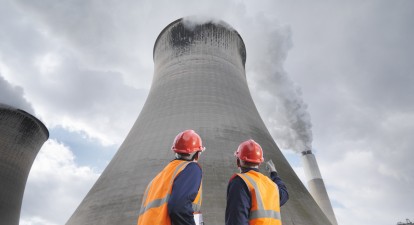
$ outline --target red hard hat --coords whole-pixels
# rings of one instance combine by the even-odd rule
[[[260,164],[264,161],[262,149],[260,145],[253,140],[251,139],[246,141],[245,141],[240,144],[235,154],[236,157],[243,161]]]
[[[199,135],[193,130],[185,130],[177,135],[173,143],[172,150],[177,153],[189,154],[200,151],[204,151],[205,148],[202,145],[202,141]]]

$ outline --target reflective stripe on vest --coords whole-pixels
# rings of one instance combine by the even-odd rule
[[[281,217],[280,212],[279,212],[272,210],[256,210],[251,212],[249,218],[250,220],[254,219],[263,218],[271,218],[281,220]]]
[[[144,213],[148,210],[152,208],[160,207],[162,205],[168,202],[170,196],[168,193],[164,198],[158,199],[156,199],[150,202],[146,205],[144,207],[144,201],[145,203],[148,193],[153,181],[153,179],[148,186],[143,197],[143,199],[140,212],[139,215],[143,214]],[[170,181],[170,186],[172,187],[173,182],[176,176],[178,171],[182,168],[184,168],[191,162],[186,162],[183,162],[178,165],[175,170]]]
[[[202,196],[202,182],[201,182],[198,194],[197,195],[192,204],[192,208],[195,214],[196,213],[201,213]]]
[[[263,202],[263,199],[260,193],[260,189],[259,189],[258,185],[254,179],[247,174],[250,172],[248,172],[244,174],[236,174],[239,176],[245,181],[246,185],[250,188],[246,180],[253,186],[254,191],[256,200],[257,208],[258,209],[253,209],[250,211],[249,220],[250,221],[257,219],[264,219],[268,218],[270,219],[281,220],[281,215],[279,211],[269,209],[265,209]],[[252,193],[252,190],[249,191]]]

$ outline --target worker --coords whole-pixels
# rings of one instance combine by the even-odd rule
[[[202,172],[201,168],[197,162],[201,153],[206,149],[202,145],[202,141],[199,135],[194,130],[185,130],[177,135],[173,143],[172,150],[175,154],[175,159],[169,162],[167,166],[149,183],[144,194],[137,225],[196,225],[195,218],[199,219],[195,215],[199,215],[202,201]]]
[[[254,225],[258,224],[265,225],[281,225],[280,207],[287,202],[289,198],[287,188],[279,176],[274,164],[270,159],[266,164],[266,168],[270,175],[271,179],[259,172],[259,165],[264,161],[262,147],[253,140],[250,139],[241,143],[235,153],[236,158],[240,173],[234,174],[230,179],[227,190],[227,203],[225,215],[225,225]]]

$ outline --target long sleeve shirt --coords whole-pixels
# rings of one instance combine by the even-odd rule
[[[225,215],[225,225],[249,225],[249,216],[250,210],[252,206],[251,197],[250,191],[244,181],[238,175],[229,182],[227,192],[227,203]],[[281,179],[276,172],[271,172],[270,176],[271,180],[277,184],[279,190],[279,194],[280,206],[284,205],[288,201],[289,197],[287,189],[285,185]],[[248,168],[242,168],[242,173],[248,172],[250,170],[254,170],[258,172],[260,171],[258,169]]]
[[[200,167],[197,163],[189,163],[185,168],[175,179],[172,188],[172,192],[168,201],[168,211],[171,221],[173,225],[195,225],[193,213],[192,203],[195,199],[197,195],[201,183],[202,177],[202,171]]]

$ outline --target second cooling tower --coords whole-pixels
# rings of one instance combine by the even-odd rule
[[[46,127],[38,119],[26,112],[0,103],[0,225],[18,225],[19,221],[21,206],[26,183],[30,169],[36,156],[44,142],[48,139],[49,133]]]
[[[211,225],[224,224],[224,215],[226,204],[226,191],[229,178],[238,171],[233,153],[241,142],[251,138],[257,141],[263,148],[265,158],[273,160],[289,191],[290,200],[282,209],[282,220],[284,225],[326,225],[330,223],[297,176],[275,143],[264,124],[251,97],[246,80],[245,69],[246,53],[243,41],[239,34],[225,23],[216,24],[208,23],[187,28],[183,20],[177,20],[166,27],[157,38],[154,48],[154,58],[155,68],[151,89],[142,111],[125,140],[114,157],[100,177],[69,220],[66,225],[127,225],[136,224],[143,194],[148,183],[174,157],[170,147],[176,134],[186,129],[194,129],[201,137],[207,149],[201,157],[200,163],[203,169],[203,201],[202,210],[205,223]]]

